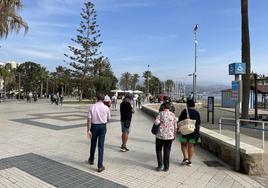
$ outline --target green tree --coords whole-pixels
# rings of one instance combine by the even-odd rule
[[[170,79],[166,81],[165,82],[165,88],[169,95],[170,95],[171,91],[172,93],[172,88],[174,87],[174,83],[172,79],[171,81]]]
[[[150,90],[150,93],[155,94],[153,95],[158,94],[159,94],[161,89],[161,83],[160,79],[152,75],[152,76],[149,83],[150,87],[149,86]]]
[[[39,89],[41,89],[41,80],[43,79],[42,77],[45,71],[46,71],[44,67],[41,67],[41,65],[33,62],[28,61],[30,62],[21,63],[17,69],[17,70],[21,75],[21,84],[24,89],[25,92],[29,92],[30,91],[35,92],[39,92]]]
[[[22,1],[20,0],[0,0],[0,38],[6,38],[10,32],[15,31],[17,34],[23,27],[25,32],[26,33],[28,29],[28,27],[27,23],[23,20],[21,16],[18,15],[18,12],[22,6]]]
[[[141,77],[139,75],[135,73],[135,75],[134,73],[131,77],[131,88],[132,90],[136,90],[136,86],[139,81],[139,77]]]
[[[111,90],[116,88],[116,84],[118,81],[113,72],[112,71],[109,59],[108,58],[102,59],[104,58],[98,58],[94,63],[93,72],[93,76],[95,92],[99,93],[100,92],[105,93],[110,91]]]
[[[249,30],[248,11],[248,0],[241,0],[241,8],[242,26],[241,24],[242,30],[242,62],[246,63],[246,74],[242,76],[243,84],[243,89],[242,112],[242,118],[246,118],[248,117],[249,109],[249,104],[250,84],[250,76],[251,70],[250,51],[250,37]]]
[[[49,76],[49,71],[47,71],[45,67],[41,67],[40,71],[39,72],[39,76],[41,84],[40,87],[40,94],[41,98],[44,93],[43,91],[44,89],[44,83],[47,79]],[[48,95],[48,93],[45,94]]]
[[[66,92],[67,86],[72,82],[71,77],[71,71],[65,67],[61,66],[57,66],[59,67],[56,67],[56,71],[51,73],[51,78],[53,82],[53,93],[58,92],[62,94],[65,94]]]
[[[149,87],[150,83],[149,85],[150,79],[152,76],[152,75],[151,71],[146,71],[143,73],[143,77],[145,80],[144,81],[144,85],[146,88],[146,92],[149,92],[150,88]]]
[[[9,84],[15,81],[15,69],[13,69],[11,64],[9,63],[6,64],[2,66],[1,64],[0,67],[0,78],[1,76],[4,82],[3,88],[4,90],[4,99],[6,96],[7,88],[8,84]],[[13,88],[8,88],[11,89]]]
[[[129,87],[130,89],[132,78],[131,80],[132,76],[131,74],[132,73],[126,72],[124,73],[123,73],[120,79],[120,84],[121,88],[123,88],[125,90],[129,90]]]
[[[82,8],[81,16],[82,20],[80,23],[80,27],[81,28],[77,29],[78,34],[75,39],[71,40],[76,43],[76,46],[69,46],[69,49],[72,55],[64,55],[71,60],[70,64],[72,68],[73,74],[79,81],[80,95],[79,100],[82,100],[84,92],[86,81],[89,81],[91,71],[93,67],[93,64],[99,54],[98,50],[102,43],[99,39],[100,35],[100,31],[97,24],[96,17],[97,17],[96,12],[94,8],[94,4],[89,1],[84,4],[86,8]]]

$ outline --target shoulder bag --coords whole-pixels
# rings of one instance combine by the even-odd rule
[[[162,112],[160,112],[159,116],[160,114],[160,123],[158,124],[156,124],[154,123],[151,130],[152,134],[156,135],[159,131],[160,127],[160,126],[162,119]]]
[[[190,119],[189,112],[187,106],[186,107],[187,119],[181,120],[183,121],[178,122],[179,130],[179,132],[183,135],[187,135],[193,133],[195,129],[195,126],[196,120],[194,120]]]

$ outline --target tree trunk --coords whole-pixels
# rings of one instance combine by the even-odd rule
[[[40,93],[40,97],[43,98],[43,81],[41,81],[41,87],[40,91],[41,89]]]
[[[79,102],[81,102],[83,97],[83,89],[80,90]]]
[[[250,84],[250,74],[251,70],[250,59],[250,40],[249,29],[248,10],[248,0],[241,0],[241,6],[242,26],[242,62],[246,63],[246,74],[242,76],[243,84],[243,91],[242,110],[242,118],[248,118],[249,108],[249,104]]]

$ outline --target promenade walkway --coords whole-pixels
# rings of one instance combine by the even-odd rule
[[[0,187],[37,187],[68,187],[72,188],[77,187],[143,187],[199,187],[197,188],[206,187],[266,187],[265,182],[258,182],[248,176],[234,172],[227,166],[204,150],[197,148],[197,152],[194,158],[192,167],[180,166],[182,156],[179,143],[174,142],[172,147],[170,171],[166,172],[156,172],[154,169],[156,165],[156,159],[154,147],[154,137],[150,132],[152,124],[152,118],[137,110],[133,117],[133,124],[128,146],[131,151],[125,152],[120,152],[121,139],[120,124],[120,117],[118,111],[112,111],[112,120],[108,125],[105,146],[105,155],[104,164],[107,170],[98,174],[96,166],[89,166],[86,162],[88,156],[89,142],[86,138],[86,131],[85,124],[88,105],[71,105],[57,106],[46,103],[37,103],[27,104],[23,102],[18,103],[0,103]],[[204,161],[209,163],[211,161],[216,166],[208,166]]]

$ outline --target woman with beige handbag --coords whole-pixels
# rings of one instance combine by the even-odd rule
[[[178,134],[177,141],[181,143],[181,148],[183,155],[183,160],[181,164],[182,165],[184,165],[191,166],[192,162],[191,162],[194,152],[194,147],[199,141],[200,143],[200,132],[199,134],[201,121],[200,119],[200,115],[198,111],[194,109],[195,105],[195,103],[192,99],[188,99],[186,109],[183,110],[179,118],[178,127]]]

